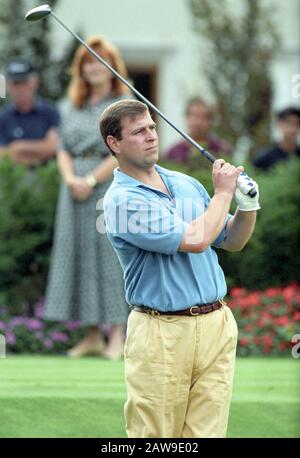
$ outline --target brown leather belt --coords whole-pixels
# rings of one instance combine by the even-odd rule
[[[178,311],[172,311],[164,312],[149,308],[145,306],[132,306],[131,309],[135,311],[149,314],[153,316],[164,315],[168,315],[191,316],[196,316],[209,313],[219,309],[227,303],[222,299],[216,302],[208,304],[203,304],[195,305],[187,309]]]

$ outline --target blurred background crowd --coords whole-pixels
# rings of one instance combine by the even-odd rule
[[[237,165],[244,164],[247,171],[260,185],[261,205],[255,234],[242,253],[217,252],[228,282],[228,301],[234,310],[240,329],[239,354],[289,354],[293,337],[300,329],[299,242],[300,71],[299,2],[295,0],[283,3],[278,0],[163,0],[124,1],[114,0],[106,4],[89,0],[83,5],[79,0],[50,0],[49,5],[111,65],[194,139],[208,151]],[[111,181],[116,162],[109,154],[99,134],[98,121],[102,110],[113,101],[131,96],[127,89],[50,19],[30,24],[24,21],[25,12],[36,4],[28,0],[0,0],[0,73],[5,76],[6,94],[0,101],[0,333],[5,334],[10,352],[67,353],[71,358],[94,354],[115,360],[122,356],[128,308],[124,296],[122,275],[118,262],[104,235],[96,232],[97,202],[104,194]],[[212,193],[211,164],[161,120],[156,119],[161,140],[161,165],[192,175]]]

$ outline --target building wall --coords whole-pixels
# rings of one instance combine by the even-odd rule
[[[274,96],[273,105],[275,110],[280,109],[291,104],[300,106],[300,91],[298,91],[299,96],[296,99],[293,95],[292,82],[293,77],[298,74],[300,78],[300,0],[289,0],[289,2],[282,2],[279,0],[272,0],[276,8],[274,17],[281,39],[282,46],[278,49],[272,67],[272,73],[274,84]]]
[[[207,99],[212,98],[200,68],[202,54],[206,51],[199,46],[199,39],[192,31],[192,21],[186,0],[61,0],[55,12],[72,29],[81,30],[84,38],[95,33],[100,33],[119,47],[127,64],[148,64],[155,65],[158,71],[157,88],[157,106],[179,127],[184,128],[183,109],[187,98],[195,94],[204,94]],[[300,72],[300,43],[299,32],[300,0],[290,0],[284,2],[277,0],[263,0],[274,6],[275,16],[282,42],[282,48],[278,50],[271,70],[275,86],[274,97],[274,108],[279,108],[290,103],[299,103],[299,99],[293,99],[291,80],[293,75]],[[159,121],[158,126],[161,138],[161,151],[178,139],[178,134],[163,121]],[[55,40],[63,44],[69,38],[67,33],[55,23],[53,27]],[[235,6],[241,6],[240,0],[230,0]],[[55,46],[59,53],[60,46]]]

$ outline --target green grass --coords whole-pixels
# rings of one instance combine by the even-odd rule
[[[5,359],[0,359],[0,437],[126,437],[124,428],[123,407],[126,396],[123,373],[123,361],[111,362],[95,358],[72,360],[62,357],[9,356]],[[237,359],[232,405],[229,424],[228,437],[300,437],[300,361],[289,358],[285,359],[273,358]]]

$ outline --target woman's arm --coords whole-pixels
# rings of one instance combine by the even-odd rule
[[[93,186],[99,183],[102,183],[106,181],[110,178],[112,177],[113,171],[118,165],[117,161],[113,156],[109,156],[104,159],[103,160],[99,166],[98,166],[86,176],[89,183]],[[93,179],[94,177],[95,181]]]
[[[57,155],[57,160],[58,168],[63,179],[68,186],[74,177],[73,168],[73,161],[71,157],[66,151],[62,150]]]

